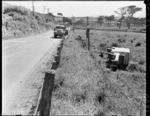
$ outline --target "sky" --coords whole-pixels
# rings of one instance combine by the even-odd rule
[[[127,6],[131,5],[135,5],[135,6],[143,8],[141,9],[143,10],[134,14],[134,17],[146,17],[146,6],[144,3],[144,1],[34,1],[34,5],[36,13],[37,12],[44,13],[44,5],[47,8],[45,9],[49,8],[49,12],[54,13],[52,14],[57,15],[57,13],[62,13],[63,15],[64,16],[69,17],[76,16],[74,17],[87,16],[92,16],[96,17],[101,15],[108,16],[112,15],[119,16],[113,12],[118,10],[118,8]],[[14,5],[20,5],[32,10],[32,1],[3,1],[4,3],[8,3]],[[47,13],[47,9],[45,12],[46,13]]]

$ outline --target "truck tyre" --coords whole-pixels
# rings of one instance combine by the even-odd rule
[[[117,69],[117,67],[115,66],[110,66],[111,71],[116,71]]]
[[[68,30],[66,30],[65,35],[68,35]]]
[[[125,71],[127,67],[128,66],[123,66],[122,69],[123,70]]]
[[[56,34],[55,36],[54,34],[54,38],[57,38]]]

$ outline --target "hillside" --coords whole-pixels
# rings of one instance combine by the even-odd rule
[[[43,14],[35,12],[34,17],[32,11],[24,7],[20,6],[16,6],[4,3],[2,5],[2,38],[5,39],[17,38],[30,35],[32,34],[39,33],[52,29],[54,24],[54,16],[53,16],[50,14]]]

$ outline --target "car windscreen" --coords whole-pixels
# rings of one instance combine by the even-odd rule
[[[65,27],[61,26],[56,26],[56,29],[65,29]]]
[[[115,60],[116,56],[114,55],[108,55],[108,58],[112,60]]]

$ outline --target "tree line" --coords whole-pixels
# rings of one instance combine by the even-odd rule
[[[120,18],[116,20],[114,16],[115,15],[107,16],[99,16],[97,22],[101,25],[105,22],[103,21],[107,21],[107,26],[111,26],[111,22],[114,21],[118,22],[117,23],[117,25],[119,28],[120,29],[122,25],[122,23],[126,23],[126,24],[129,30],[131,26],[132,23],[134,26],[138,25],[136,26],[145,25],[146,23],[146,18],[138,18],[134,17],[134,14],[142,10],[143,9],[134,5],[129,5],[131,6],[122,7],[117,10],[119,11],[114,11],[119,17]]]

